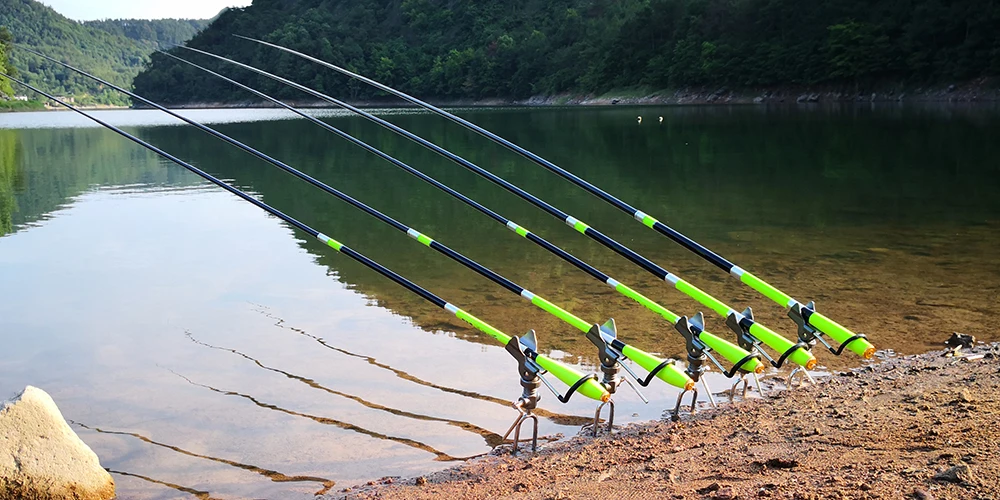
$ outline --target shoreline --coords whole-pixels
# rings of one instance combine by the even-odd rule
[[[1000,459],[995,452],[1000,443],[1000,342],[960,351],[958,357],[945,357],[945,350],[895,358],[831,376],[817,384],[778,393],[766,399],[754,398],[687,416],[677,423],[663,420],[624,426],[611,435],[594,438],[582,434],[541,448],[537,452],[511,456],[506,445],[490,455],[429,476],[406,479],[384,478],[360,487],[342,489],[323,498],[345,499],[378,498],[604,498],[612,491],[624,498],[663,498],[730,500],[754,498],[783,498],[799,500],[826,498],[870,499],[875,498],[951,499],[990,498],[1000,489]]]
[[[881,88],[871,91],[853,91],[834,86],[794,86],[731,90],[726,87],[709,87],[653,90],[645,89],[612,91],[601,95],[568,93],[519,99],[490,98],[482,99],[426,99],[429,103],[441,107],[611,106],[713,105],[742,104],[750,105],[787,104],[903,103],[908,102],[994,105],[1000,102],[1000,85],[990,79],[981,79],[959,85],[954,84],[924,87],[908,87],[900,86]],[[213,109],[274,108],[279,107],[267,101],[248,100],[236,102],[194,102],[168,105],[174,109]],[[361,107],[415,108],[419,106],[393,98],[362,100],[347,100],[350,104]],[[327,102],[319,100],[285,101],[298,108],[337,108]],[[146,106],[133,106],[133,109],[152,109]]]

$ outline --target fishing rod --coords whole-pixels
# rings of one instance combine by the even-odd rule
[[[340,253],[362,264],[451,314],[498,341],[518,362],[518,370],[523,391],[521,396],[513,405],[520,414],[514,425],[519,432],[521,424],[528,420],[534,420],[534,443],[537,444],[537,418],[531,412],[541,398],[537,390],[543,384],[563,403],[567,403],[575,392],[601,403],[595,415],[594,427],[596,432],[601,408],[611,401],[611,394],[597,381],[597,375],[584,375],[576,370],[538,352],[535,332],[531,329],[521,337],[510,336],[493,326],[441,298],[357,251],[320,232],[189,163],[44,91],[4,73],[1,75],[85,117],[168,160],[173,162],[275,217],[304,232]],[[565,394],[560,394],[543,375],[547,373],[551,374],[569,387]]]
[[[591,324],[473,260],[352,197],[294,168],[216,130],[175,113],[152,101],[65,63],[29,50],[33,53],[106,85],[148,105],[152,106],[193,126],[200,130],[239,148],[317,187],[415,239],[426,246],[443,254],[527,300],[537,307],[607,344],[618,343],[614,346],[626,357],[650,372],[645,379],[637,379],[643,386],[647,385],[656,377],[685,391],[692,390],[695,382],[669,360],[662,360],[646,352],[618,340],[614,321],[610,320],[603,325]],[[617,387],[617,377],[613,377],[607,386],[612,393]],[[613,423],[614,402],[608,402],[610,415],[609,426]],[[642,394],[629,382],[631,386],[643,400],[648,402]]]
[[[275,80],[326,101],[350,110],[432,150],[504,188],[561,220],[579,232],[603,244],[659,278],[672,284],[678,290],[701,303],[726,319],[726,324],[736,335],[739,346],[749,351],[757,350],[778,369],[789,359],[803,369],[802,373],[809,378],[807,370],[815,367],[816,359],[809,350],[809,345],[803,342],[793,343],[770,329],[754,321],[752,309],[748,307],[741,314],[724,303],[616,241],[577,219],[494,174],[408,131],[389,122],[334,98],[289,80],[237,61],[194,48],[180,46],[180,48],[209,56],[241,67]],[[781,354],[776,361],[761,347],[762,342]],[[798,372],[797,368],[790,374],[790,379]]]
[[[467,204],[530,241],[535,243],[577,267],[603,283],[607,284],[623,295],[632,299],[671,322],[685,339],[688,357],[688,366],[686,373],[696,382],[703,381],[710,402],[715,405],[711,390],[701,375],[705,371],[704,360],[711,360],[727,378],[734,378],[738,372],[740,377],[730,390],[730,401],[734,398],[735,386],[744,381],[744,395],[748,384],[744,376],[752,373],[759,392],[763,394],[757,376],[764,368],[757,356],[704,330],[703,316],[699,313],[690,319],[676,314],[555,245],[448,186],[406,164],[367,145],[346,133],[273,97],[195,63],[165,52],[160,53],[208,73],[288,110],[341,137],[361,146],[409,173]],[[614,385],[617,372],[616,360],[624,355],[605,341],[588,332],[588,339],[598,347],[602,370],[605,374],[605,386]],[[711,353],[713,349],[735,365],[728,372]],[[675,413],[679,410],[679,404],[683,397],[683,392],[679,395]],[[641,380],[632,373],[633,378],[641,384]],[[696,400],[696,391],[691,400]]]
[[[665,236],[701,257],[779,305],[788,309],[788,315],[797,324],[799,341],[811,346],[818,340],[832,353],[839,356],[846,348],[866,359],[871,359],[876,349],[863,334],[855,333],[817,311],[814,300],[804,304],[782,291],[665,224],[585,180],[530,151],[485,129],[433,105],[381,83],[325,61],[279,45],[248,37],[233,35],[239,38],[281,50],[319,64],[399,97],[450,120],[507,148],[560,176],[631,216],[639,222]],[[823,337],[823,333],[840,343],[839,348],[834,348]]]

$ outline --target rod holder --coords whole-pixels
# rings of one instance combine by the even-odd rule
[[[561,395],[543,376],[544,370],[531,358],[527,354],[535,351],[537,344],[534,330],[530,330],[522,338],[512,337],[505,346],[505,350],[518,361],[518,372],[520,376],[520,383],[523,389],[521,397],[511,405],[519,412],[518,417],[504,435],[503,440],[514,431],[514,443],[512,453],[517,453],[521,429],[526,421],[531,420],[533,425],[532,440],[532,451],[537,450],[538,418],[532,413],[541,397],[538,389],[543,383],[561,402],[566,404],[579,387],[590,380],[598,380],[596,375],[583,376],[568,389],[565,395]],[[609,405],[609,422],[608,431],[611,433],[614,415],[614,402],[609,399],[599,405],[595,413],[594,428],[594,435],[596,436],[600,415],[604,407]]]
[[[726,324],[736,335],[738,345],[742,348],[752,353],[754,352],[758,353],[768,360],[773,367],[780,369],[788,358],[799,348],[810,350],[810,344],[801,341],[791,347],[783,353],[776,360],[763,349],[761,340],[755,337],[750,331],[750,327],[753,323],[753,315],[752,308],[748,307],[741,313],[732,312],[727,316]]]
[[[729,392],[729,402],[731,403],[734,401],[736,388],[741,382],[743,383],[742,398],[745,399],[749,385],[748,377],[752,377],[758,392],[762,397],[766,396],[761,386],[759,378],[757,374],[752,372],[744,372],[733,384]]]
[[[683,390],[678,396],[675,407],[671,414],[671,420],[675,422],[680,421],[680,409],[682,405],[682,401],[685,394],[689,392],[692,393],[691,399],[690,412],[691,414],[695,414],[697,409],[696,406],[698,394],[697,386],[695,386],[689,390]]]
[[[796,302],[790,307],[787,314],[797,326],[798,341],[811,347],[815,345],[818,341],[831,352],[835,355],[840,356],[849,345],[857,340],[866,339],[865,334],[857,334],[849,338],[838,347],[835,348],[824,338],[825,334],[808,323],[809,316],[816,311],[815,301],[811,301],[804,305],[800,303]]]
[[[613,338],[616,337],[617,331],[616,326],[613,319],[609,319],[603,326],[594,324],[586,334],[587,339],[591,341],[598,350],[598,354],[600,362],[600,368],[604,376],[603,377],[602,383],[609,393],[614,394],[621,382],[620,373],[620,360],[624,358],[623,354],[612,347],[609,343],[605,341],[601,334],[603,332],[609,335]]]
[[[619,372],[622,368],[638,383],[643,386],[647,386],[652,377],[644,381],[626,365],[621,361],[627,357],[616,347],[612,343],[617,337],[617,329],[615,321],[612,317],[602,325],[594,324],[586,334],[587,339],[591,341],[597,348],[600,361],[600,368],[604,375],[602,383],[609,393],[614,394],[623,381],[632,388],[644,403],[648,403],[648,399],[639,390],[627,377],[621,377]],[[607,339],[612,339],[611,343]]]
[[[502,438],[504,442],[513,431],[514,435],[512,454],[517,454],[520,439],[520,435],[523,424],[530,420],[532,424],[532,453],[537,450],[538,418],[532,413],[541,397],[539,393],[539,388],[544,380],[539,375],[541,371],[540,367],[521,352],[520,339],[514,337],[509,340],[505,348],[518,362],[518,371],[522,388],[522,396],[511,405],[519,412],[517,418]],[[526,336],[531,338],[530,343],[534,343],[534,332],[530,330]]]
[[[537,378],[533,381],[526,381],[522,380],[522,385],[533,384],[535,395],[531,398],[527,399],[523,396],[512,405],[519,413],[518,417],[504,435],[501,441],[505,441],[513,430],[514,434],[513,441],[512,455],[517,454],[520,441],[520,435],[522,427],[525,422],[532,421],[532,436],[531,441],[532,453],[537,452],[538,430],[538,418],[532,412],[539,398],[537,395],[537,389],[540,384]]]
[[[803,386],[806,379],[811,384],[815,384],[815,381],[805,368],[801,367],[796,367],[790,374],[786,382],[788,388],[792,388],[795,379],[797,375],[803,380],[799,382],[799,386]]]
[[[682,316],[674,326],[685,337],[689,359],[707,357],[720,371],[727,378],[732,378],[739,374],[741,379],[748,371],[743,367],[754,359],[760,359],[760,355],[748,348],[749,354],[734,364],[733,368],[727,371],[724,367],[712,353],[712,349],[700,339],[700,335],[704,330],[704,316],[699,312],[689,320],[686,316]],[[752,318],[752,311],[746,311]],[[698,380],[693,375],[693,380]]]

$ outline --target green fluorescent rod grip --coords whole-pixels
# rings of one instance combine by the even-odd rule
[[[854,333],[839,324],[817,312],[813,312],[809,317],[809,323],[828,335],[835,340],[842,343],[854,336]],[[876,348],[864,338],[853,341],[846,347],[865,359],[872,359]]]
[[[726,317],[731,309],[727,305],[691,284],[680,278],[675,284],[675,288],[685,294],[707,307],[711,309],[722,317]]]
[[[750,333],[780,354],[784,353],[796,345],[795,344],[764,326],[754,323],[750,329]],[[795,363],[808,369],[814,368],[818,360],[807,350],[802,348],[798,348],[787,358]]]
[[[740,281],[762,294],[766,296],[783,307],[789,307],[792,298],[779,290],[773,286],[752,274],[744,271],[740,277]]]
[[[585,321],[554,304],[539,296],[536,295],[531,298],[531,303],[575,327],[583,332],[589,332],[591,325]]]
[[[538,354],[535,359],[539,366],[540,366],[568,386],[572,386],[585,375],[563,364],[553,360],[543,355]],[[577,392],[587,397],[598,401],[605,402],[611,397],[610,393],[595,380],[591,377],[584,383],[578,387]]]
[[[691,390],[694,386],[694,382],[688,375],[671,363],[659,371],[656,376],[665,382],[671,385],[686,390]],[[664,361],[646,352],[626,344],[622,352],[625,356],[649,372],[650,372]]]
[[[619,283],[615,287],[618,292],[640,304],[650,310],[660,315],[672,323],[676,323],[679,318],[676,314],[657,303],[649,299],[638,292],[623,284]]]
[[[699,339],[730,362],[736,364],[750,354],[750,353],[736,345],[725,340],[706,331],[699,333]],[[742,369],[749,372],[760,373],[763,369],[762,363],[757,359],[752,359],[743,365]]]
[[[512,338],[496,328],[468,313],[460,309],[455,312],[456,317],[468,323],[478,330],[489,335],[505,346],[510,340]]]

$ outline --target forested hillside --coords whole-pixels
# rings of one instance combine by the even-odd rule
[[[157,49],[170,48],[191,39],[195,34],[209,24],[210,20],[178,19],[163,19],[153,20],[131,19],[108,19],[82,22],[86,26],[93,27],[110,33],[120,35]]]
[[[157,21],[141,21],[132,29],[133,21],[113,21],[82,23],[68,19],[46,6],[33,0],[0,0],[0,26],[9,28],[15,42],[24,44],[46,54],[70,63],[117,84],[129,86],[133,78],[148,61],[148,56],[160,43],[171,46],[194,34],[197,21],[169,20],[165,23]],[[60,95],[77,97],[77,102],[88,104],[128,104],[128,100],[116,92],[99,88],[88,80],[60,67],[15,48],[10,54],[11,63],[27,82]]]
[[[1000,0],[826,0],[818,3],[795,0],[328,0],[255,0],[252,6],[225,12],[211,25],[190,41],[191,46],[238,58],[340,96],[365,99],[374,95],[370,89],[287,55],[229,36],[237,34],[266,39],[351,68],[417,95],[448,98],[523,97],[569,91],[595,93],[636,86],[663,88],[702,85],[741,87],[781,85],[838,84],[856,86],[901,82],[915,84],[967,80],[1000,73]],[[243,100],[247,97],[168,58],[154,55],[150,67],[135,79],[136,91],[167,102]],[[285,96],[298,96],[269,82],[256,81],[263,90]],[[182,58],[192,54],[178,50]]]

